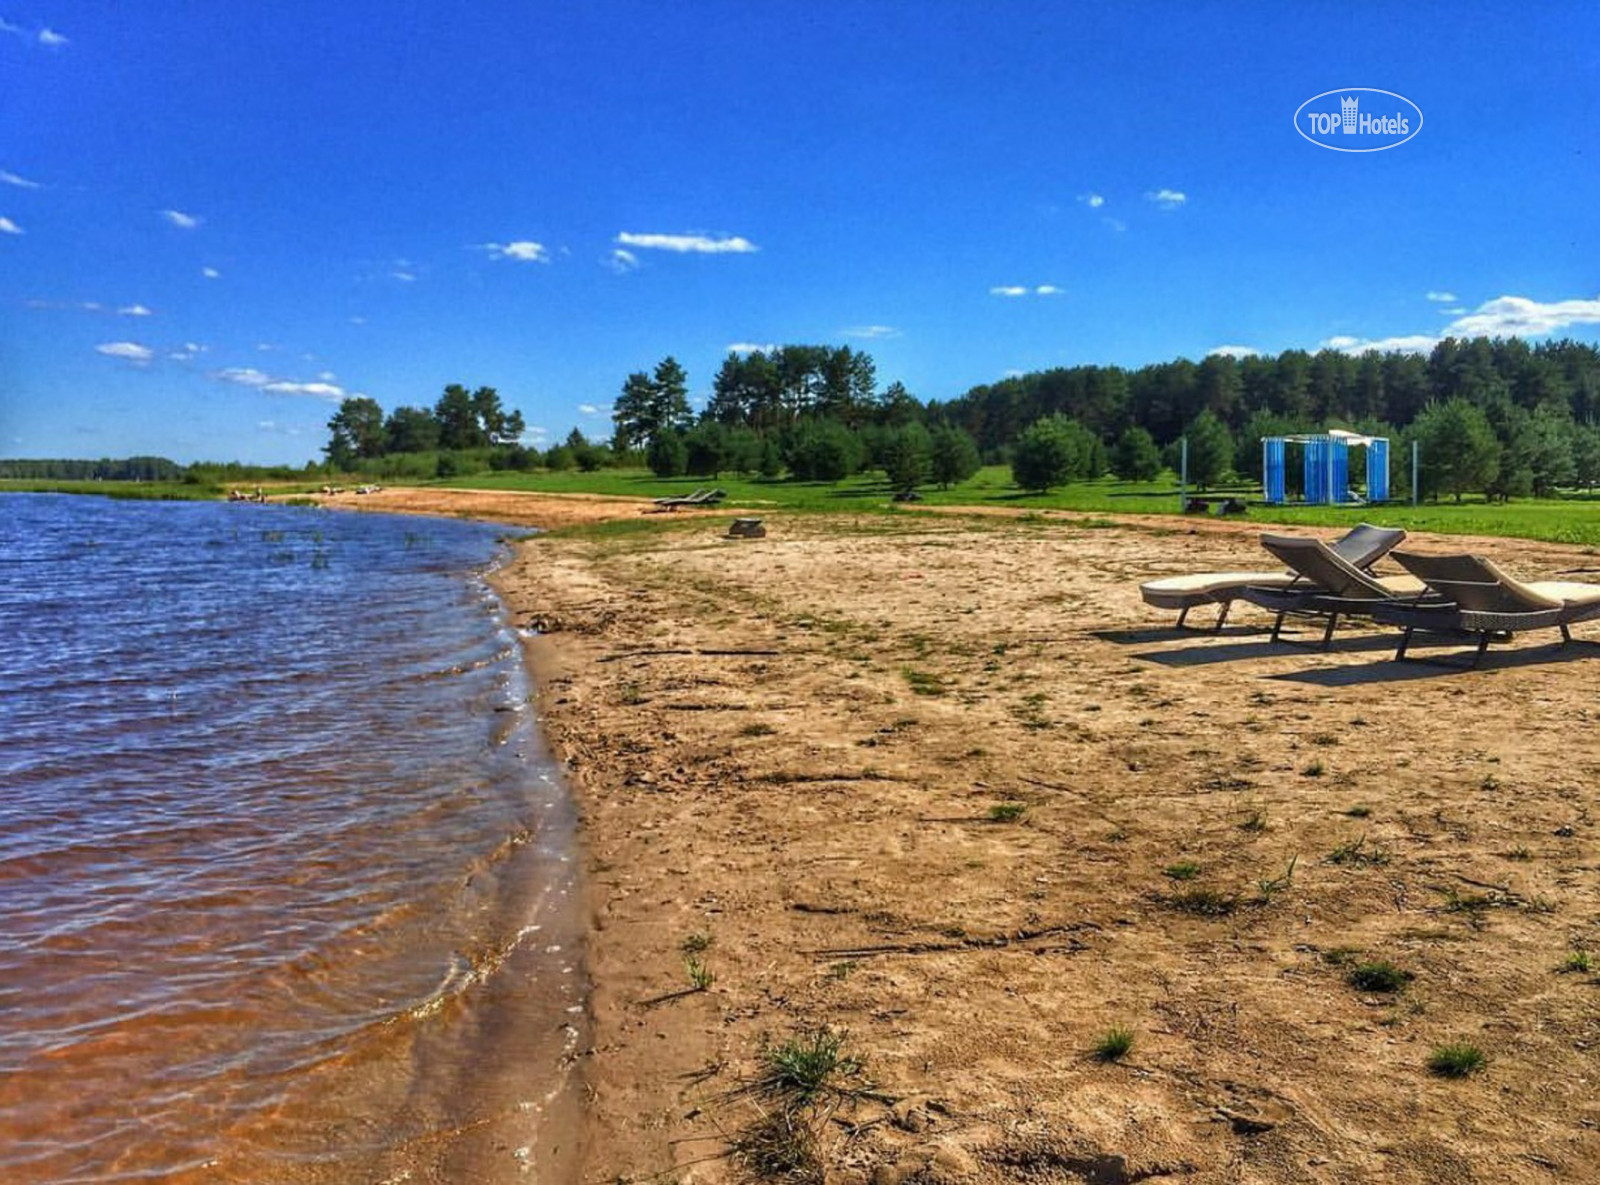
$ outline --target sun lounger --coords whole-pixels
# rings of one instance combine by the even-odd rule
[[[679,505],[692,504],[704,499],[708,492],[705,487],[698,488],[690,495],[678,495],[661,497],[653,499],[653,503],[658,506],[671,507]]]
[[[1491,640],[1506,640],[1518,631],[1558,627],[1564,644],[1571,641],[1569,625],[1600,618],[1600,584],[1560,581],[1520,582],[1486,558],[1468,554],[1436,555],[1395,552],[1393,557],[1442,601],[1433,605],[1397,603],[1374,610],[1375,619],[1401,627],[1404,631],[1395,655],[1396,661],[1404,660],[1414,631],[1450,634],[1478,641],[1473,666],[1479,664]]]
[[[720,488],[713,489],[701,489],[690,495],[677,498],[659,498],[654,500],[656,507],[669,511],[684,507],[715,506],[727,497],[726,491]]]
[[[1304,581],[1297,573],[1280,571],[1266,572],[1215,572],[1165,578],[1141,584],[1141,595],[1145,603],[1157,608],[1179,610],[1178,627],[1183,628],[1189,609],[1215,603],[1221,607],[1213,630],[1220,631],[1226,621],[1232,602],[1242,596],[1246,588],[1288,588]],[[1328,545],[1331,550],[1358,569],[1367,570],[1405,538],[1405,530],[1361,524]]]
[[[1427,585],[1415,576],[1378,577],[1350,563],[1321,540],[1299,537],[1262,535],[1261,544],[1301,578],[1300,583],[1287,587],[1252,586],[1243,590],[1242,599],[1276,613],[1271,640],[1279,640],[1284,619],[1290,615],[1326,618],[1326,625],[1322,641],[1324,648],[1329,644],[1340,616],[1372,616],[1375,607],[1403,600],[1419,605],[1429,604]]]

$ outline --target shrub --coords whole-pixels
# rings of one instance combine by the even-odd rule
[[[656,477],[669,478],[683,475],[688,469],[688,451],[683,436],[670,429],[663,429],[654,435],[647,450],[647,465]]]
[[[1127,481],[1150,481],[1159,475],[1162,465],[1160,451],[1150,433],[1142,427],[1137,425],[1128,428],[1120,435],[1111,453],[1110,462],[1112,472],[1118,477]]]
[[[695,426],[683,438],[687,454],[685,471],[693,476],[718,477],[723,469],[730,467],[731,446],[728,430],[725,425],[715,421],[706,421]]]
[[[836,482],[854,474],[860,466],[863,451],[860,439],[843,424],[830,420],[804,422],[797,426],[791,436],[785,459],[791,472],[797,480]]]
[[[946,425],[935,428],[931,435],[930,478],[945,488],[964,482],[976,474],[981,466],[978,448],[970,435],[957,427]]]
[[[1024,490],[1042,492],[1065,483],[1082,471],[1087,458],[1080,455],[1079,443],[1069,425],[1073,422],[1062,416],[1050,416],[1031,424],[1017,439],[1012,450],[1013,481]]]
[[[910,492],[927,479],[931,471],[931,440],[927,431],[920,424],[912,423],[888,433],[882,444],[882,464],[891,488],[897,493]]]

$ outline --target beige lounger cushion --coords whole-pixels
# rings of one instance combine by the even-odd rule
[[[1600,585],[1578,582],[1554,581],[1524,583],[1522,587],[1538,595],[1566,605],[1583,605],[1600,604]]]
[[[1245,587],[1287,587],[1295,577],[1282,571],[1268,572],[1240,572],[1202,573],[1164,578],[1141,584],[1141,594],[1146,604],[1165,609],[1180,609],[1202,605],[1221,599],[1230,599]]]

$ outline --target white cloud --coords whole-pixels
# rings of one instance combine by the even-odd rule
[[[263,387],[273,381],[272,377],[254,368],[226,368],[216,372],[213,376],[219,380],[253,387]]]
[[[0,182],[9,185],[20,188],[34,190],[43,188],[42,184],[31,181],[11,172],[0,170]]]
[[[777,349],[776,345],[771,343],[761,344],[746,342],[737,342],[729,344],[726,348],[726,352],[736,354],[770,353]]]
[[[127,316],[144,317],[153,315],[153,310],[138,303],[122,307],[117,309],[118,315]]]
[[[201,225],[203,218],[173,209],[165,209],[158,212],[170,224],[181,229],[194,229]]]
[[[1473,311],[1462,313],[1437,333],[1403,335],[1377,339],[1337,336],[1322,342],[1324,347],[1348,353],[1360,353],[1370,350],[1421,353],[1430,351],[1443,338],[1505,337],[1514,336],[1526,338],[1546,337],[1573,325],[1600,325],[1600,298],[1543,302],[1524,297],[1505,295],[1486,302]]]
[[[338,384],[326,381],[300,382],[278,378],[252,367],[236,368],[214,371],[211,377],[217,380],[256,389],[268,394],[298,396],[309,396],[335,402],[347,395],[345,389]]]
[[[1146,198],[1164,209],[1177,209],[1186,203],[1187,199],[1186,193],[1168,188],[1163,188],[1156,191],[1146,193]]]
[[[36,33],[23,26],[15,24],[0,18],[0,33],[15,35],[25,41],[35,42],[53,49],[68,44],[68,38],[48,28],[42,28]]]
[[[1361,354],[1369,351],[1411,353],[1429,353],[1440,339],[1435,335],[1415,334],[1378,339],[1364,339],[1346,335],[1341,335],[1329,338],[1320,343],[1321,347],[1349,354]]]
[[[296,395],[307,395],[337,402],[345,396],[345,390],[337,384],[314,382],[307,383],[278,380],[263,385],[260,389],[273,394]]]
[[[316,376],[320,381],[327,382],[333,382],[337,381],[337,375],[333,372],[324,370]]]
[[[220,278],[222,273],[215,268],[208,266],[201,269],[201,273],[205,278],[212,279]]]
[[[1261,352],[1253,347],[1241,345],[1221,345],[1212,348],[1206,352],[1206,356],[1219,355],[1235,358],[1243,358],[1257,355]]]
[[[1526,337],[1544,336],[1573,325],[1600,324],[1600,298],[1542,302],[1515,296],[1501,296],[1479,306],[1477,310],[1459,318],[1447,327],[1445,336],[1468,337],[1484,336],[1499,337],[1514,335]]]
[[[153,356],[153,349],[138,343],[123,341],[100,344],[94,347],[97,352],[107,356],[123,359],[138,364],[148,363]]]
[[[1077,200],[1092,209],[1100,209],[1105,203],[1105,198],[1099,193],[1091,193],[1080,195]]]
[[[21,235],[25,233],[19,226],[8,217],[0,216],[0,233],[15,235]]]
[[[178,349],[168,354],[168,358],[173,361],[186,362],[191,361],[200,354],[206,351],[207,347],[198,343],[188,342]]]
[[[633,253],[621,248],[615,248],[605,262],[608,267],[619,275],[635,270],[639,267],[638,257]]]
[[[414,282],[417,278],[414,273],[401,270],[395,270],[390,273],[392,278],[407,283]]]
[[[1450,304],[1457,302],[1458,298],[1454,293],[1446,291],[1428,291],[1426,294],[1426,299],[1431,302]]]
[[[1034,290],[1035,295],[1041,295],[1046,296],[1063,294],[1064,290],[1056,285],[1050,284],[1038,285]]]
[[[842,336],[872,340],[879,340],[889,338],[898,337],[901,331],[891,326],[879,325],[864,325],[844,328],[841,332]]]
[[[998,286],[989,288],[989,294],[994,296],[1011,297],[1022,297],[1028,295],[1029,289],[1024,286]]]
[[[587,416],[595,416],[600,414],[600,410],[597,406],[590,404],[580,404],[577,409],[580,414]]]
[[[520,240],[503,244],[495,243],[481,244],[478,249],[487,251],[492,259],[507,259],[523,262],[549,263],[549,253],[545,246],[537,242],[529,240]]]
[[[697,234],[643,234],[624,232],[618,234],[615,241],[624,247],[633,247],[683,253],[721,254],[730,253],[752,253],[758,250],[757,246],[741,236],[718,238]]]

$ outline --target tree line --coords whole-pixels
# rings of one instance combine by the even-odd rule
[[[173,482],[184,480],[186,469],[167,458],[152,456],[137,456],[123,459],[78,460],[66,459],[22,459],[0,460],[0,478],[39,480]]]
[[[394,454],[421,454],[449,450],[473,450],[516,445],[527,429],[521,411],[506,409],[496,389],[484,385],[470,392],[461,384],[449,384],[432,407],[399,406],[386,416],[379,404],[368,396],[346,397],[328,424],[330,439],[324,450],[330,463],[341,470],[355,470],[361,463]]]
[[[727,355],[713,379],[706,406],[697,413],[688,401],[689,376],[673,356],[627,376],[614,402],[611,440],[591,441],[575,428],[565,441],[539,454],[520,445],[521,415],[503,410],[492,388],[448,387],[434,409],[400,408],[386,418],[371,400],[347,400],[331,422],[330,461],[341,466],[383,454],[490,447],[489,465],[557,468],[646,464],[660,476],[717,475],[725,471],[830,481],[880,467],[896,488],[964,480],[982,463],[1011,463],[1019,487],[1036,490],[1109,473],[1131,480],[1149,480],[1176,463],[1177,440],[1186,438],[1191,480],[1203,487],[1232,477],[1260,481],[1260,439],[1339,426],[1392,440],[1394,495],[1409,494],[1409,445],[1421,450],[1423,496],[1479,492],[1504,499],[1600,482],[1600,351],[1584,342],[1478,338],[1441,340],[1429,354],[1289,350],[1274,356],[1183,358],[1133,369],[1110,366],[1059,367],[978,385],[954,400],[920,402],[897,381],[880,390],[873,357],[847,346],[793,345]],[[1352,451],[1353,478],[1360,481],[1365,456]]]

